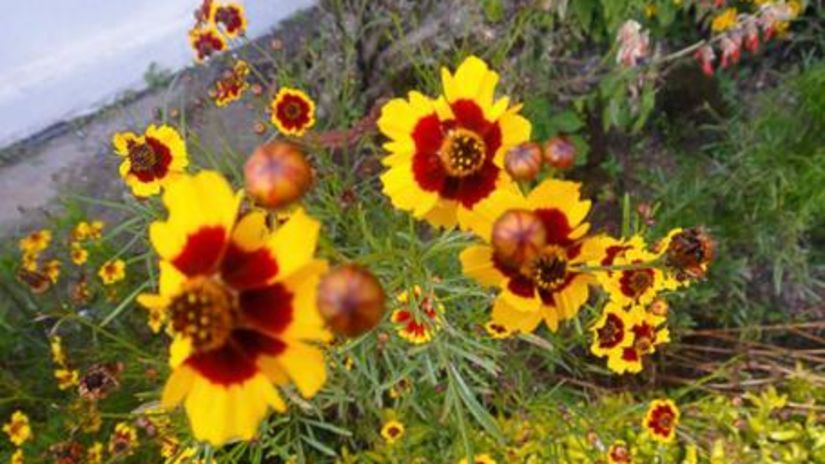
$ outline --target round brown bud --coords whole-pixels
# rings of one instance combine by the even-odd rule
[[[334,333],[348,337],[356,337],[374,328],[381,320],[384,313],[385,295],[379,282],[370,272],[356,265],[343,265],[327,273],[322,279],[318,286],[317,304],[320,312],[330,328]]]
[[[648,307],[648,311],[654,315],[662,317],[666,317],[668,313],[669,307],[668,303],[663,299],[657,297]]]
[[[263,87],[260,83],[255,83],[251,86],[250,90],[253,95],[258,96],[262,95],[264,91]]]
[[[537,256],[546,244],[547,233],[543,223],[540,218],[529,210],[514,209],[506,212],[499,217],[493,225],[491,242],[493,247],[496,259],[506,266],[517,269]]]
[[[260,146],[256,149],[247,161],[244,168],[246,190],[249,194],[259,205],[273,209],[285,206],[301,198],[308,190],[312,183],[312,170],[304,154],[300,148],[293,144],[281,141],[275,141]]]
[[[533,180],[538,173],[541,166],[542,156],[542,149],[537,143],[531,142],[525,142],[510,149],[506,154],[504,160],[504,166],[507,173],[515,180]]]
[[[544,148],[544,158],[546,162],[556,169],[562,170],[570,168],[573,164],[576,154],[576,148],[566,137],[558,136],[546,141]]]

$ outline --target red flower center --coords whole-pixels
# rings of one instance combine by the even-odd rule
[[[394,426],[392,426],[388,428],[387,433],[390,437],[394,438],[398,436],[400,433],[400,429]]]
[[[169,306],[171,323],[174,331],[185,336],[190,339],[194,349],[199,352],[205,352],[223,347],[228,340],[235,326],[239,316],[237,297],[227,286],[213,278],[205,277],[199,277],[188,282],[185,290],[173,300]]]
[[[566,281],[567,273],[567,264],[566,255],[563,249],[557,246],[548,246],[535,259],[528,263],[526,267],[522,272],[531,279],[536,286],[542,289],[551,291]]]
[[[146,143],[130,143],[128,150],[128,154],[132,167],[132,172],[148,172],[152,170],[157,162],[158,158],[151,146]]]
[[[442,143],[441,148],[438,153],[446,172],[453,177],[464,177],[477,173],[482,167],[485,161],[486,155],[486,151],[484,141],[480,136],[473,131],[461,128],[455,128],[447,133]]]
[[[624,338],[624,323],[620,317],[610,312],[607,316],[604,326],[597,330],[600,348],[611,348],[617,346]]]
[[[233,34],[241,30],[243,25],[241,13],[238,9],[230,5],[228,6],[222,6],[216,9],[215,18],[215,22],[222,24],[228,33]]]
[[[626,295],[633,298],[638,298],[650,288],[651,288],[654,282],[654,273],[652,269],[640,269],[636,270],[624,271],[620,280],[622,292]]]

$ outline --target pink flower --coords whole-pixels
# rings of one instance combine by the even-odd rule
[[[618,31],[616,40],[619,44],[619,48],[616,61],[626,67],[634,67],[648,54],[649,48],[649,36],[647,31],[643,32],[640,24],[634,20],[627,20]]]
[[[740,61],[742,36],[738,31],[735,31],[723,37],[720,42],[720,48],[722,53],[720,66],[723,68],[727,68],[730,64],[734,64]]]
[[[749,21],[745,24],[744,35],[744,46],[749,52],[754,53],[758,50],[759,44],[759,34],[757,25],[755,21]]]
[[[713,76],[714,72],[713,62],[716,57],[715,53],[713,49],[710,45],[704,45],[697,50],[694,56],[701,66],[703,73],[709,76]]]

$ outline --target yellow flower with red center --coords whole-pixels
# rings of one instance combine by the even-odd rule
[[[315,112],[316,108],[315,103],[307,94],[296,88],[282,87],[276,95],[271,104],[271,121],[283,135],[301,136],[315,124]]]
[[[405,306],[394,310],[391,316],[391,321],[395,324],[398,335],[409,342],[415,344],[422,344],[430,341],[435,333],[440,327],[441,323],[440,318],[445,310],[444,305],[437,301],[433,292],[424,295],[420,286],[416,285],[413,289],[411,298],[409,291],[402,291],[395,300]]]
[[[29,253],[27,252],[22,255],[21,260],[21,268],[26,271],[33,272],[37,271],[38,267],[38,255],[34,253]]]
[[[22,411],[17,410],[12,415],[9,421],[3,425],[3,430],[8,436],[10,440],[15,446],[20,447],[33,436],[30,426],[29,419]]]
[[[549,328],[555,332],[560,321],[573,318],[589,296],[589,286],[597,282],[594,274],[576,268],[600,260],[604,252],[601,240],[585,237],[590,225],[584,220],[589,211],[590,201],[580,199],[580,183],[548,179],[534,189],[527,197],[507,191],[497,192],[481,205],[478,212],[470,221],[471,229],[488,243],[492,243],[494,224],[501,218],[514,212],[533,219],[542,231],[532,253],[528,255],[519,263],[508,263],[489,245],[471,245],[459,255],[464,273],[484,285],[503,289],[493,304],[492,321],[512,331],[532,332],[543,319]]]
[[[243,6],[238,3],[234,3],[222,4],[212,3],[209,16],[214,25],[219,28],[230,38],[234,38],[244,34],[247,27],[247,20]]]
[[[712,31],[717,33],[726,31],[737,26],[737,19],[738,13],[736,8],[727,8],[713,19],[711,26]]]
[[[212,26],[207,26],[203,27],[196,27],[190,30],[188,34],[191,47],[195,53],[195,58],[196,62],[201,63],[208,59],[215,53],[219,53],[223,51],[227,48],[227,44],[226,40],[216,27]]]
[[[71,369],[63,367],[54,370],[54,376],[58,383],[58,388],[61,390],[66,390],[76,386],[79,384],[79,371],[75,369]]]
[[[105,225],[103,221],[99,220],[95,220],[90,223],[89,228],[89,238],[93,240],[98,240],[102,238],[102,232]]]
[[[610,446],[607,452],[608,464],[629,464],[632,462],[631,453],[625,442],[619,439]]]
[[[125,270],[126,266],[125,262],[121,258],[108,261],[101,266],[98,272],[98,275],[104,285],[111,285],[121,281],[125,278],[126,274]]]
[[[630,331],[634,321],[630,319],[630,314],[621,307],[613,303],[609,303],[603,308],[601,316],[591,329],[594,335],[591,347],[591,351],[595,356],[602,357],[608,356],[618,351],[619,353],[626,347],[631,346],[633,339],[633,333]]]
[[[76,242],[72,242],[70,245],[70,257],[73,263],[78,266],[83,265],[87,261],[88,257],[88,252],[80,243]]]
[[[74,242],[80,242],[86,240],[90,237],[91,227],[89,223],[85,221],[79,221],[73,229],[71,233],[71,240]]]
[[[112,141],[116,154],[125,158],[119,168],[120,175],[131,189],[133,194],[138,197],[146,197],[160,193],[161,188],[183,173],[188,163],[188,157],[185,142],[177,130],[170,126],[166,125],[157,126],[153,124],[148,126],[142,136],[132,132],[119,132],[114,135]]]
[[[217,80],[214,88],[210,94],[218,107],[223,107],[241,98],[244,92],[249,86],[246,78],[250,72],[248,64],[242,60],[237,60],[232,70],[228,72],[225,76]]]
[[[47,229],[42,229],[30,233],[19,241],[19,249],[25,254],[36,255],[47,248],[48,248],[52,238],[52,232]]]
[[[601,265],[622,267],[623,269],[601,272],[597,274],[601,284],[610,295],[610,299],[621,306],[644,305],[651,303],[661,289],[673,289],[674,287],[666,277],[661,268],[660,256],[645,249],[644,241],[635,237],[627,241],[619,241],[614,239],[612,245],[608,246],[607,250],[619,250],[614,254],[605,254],[605,258],[601,259]],[[602,243],[609,242],[612,240],[603,238]]]
[[[299,208],[273,232],[268,226],[265,212],[253,211],[238,219],[241,196],[235,194],[227,181],[217,172],[203,171],[194,176],[186,176],[168,187],[162,198],[170,214],[166,221],[158,221],[149,226],[151,243],[160,257],[159,294],[142,294],[138,300],[143,306],[167,312],[169,330],[174,336],[170,359],[173,371],[164,389],[162,403],[167,409],[183,402],[196,438],[218,446],[232,439],[250,440],[270,407],[283,412],[287,407],[273,384],[284,385],[291,381],[305,398],[312,397],[326,381],[323,351],[309,344],[326,341],[330,338],[316,304],[316,291],[321,274],[326,270],[327,262],[313,258],[320,224]]]
[[[652,401],[647,411],[642,424],[643,428],[647,431],[654,440],[665,443],[672,442],[675,437],[680,416],[680,412],[675,403],[670,399]]]
[[[103,452],[104,448],[102,443],[96,442],[87,449],[87,460],[88,464],[102,464],[103,460]]]
[[[435,226],[453,227],[457,223],[463,228],[467,227],[468,217],[475,207],[497,189],[511,186],[511,180],[503,169],[504,157],[509,149],[529,139],[531,128],[529,121],[518,114],[521,105],[510,106],[507,96],[494,101],[495,87],[500,77],[481,59],[472,55],[466,59],[453,74],[442,68],[443,97],[432,99],[418,92],[410,92],[407,99],[396,98],[384,105],[377,124],[381,132],[391,140],[383,146],[389,153],[382,162],[389,170],[382,175],[383,190],[396,208],[411,212],[416,218],[423,218]]]
[[[390,420],[384,424],[381,430],[381,436],[385,439],[387,443],[391,445],[395,443],[402,438],[405,432],[405,428],[403,424],[396,420]]]
[[[11,464],[24,464],[24,454],[22,449],[18,448],[12,455],[10,461]]]
[[[485,454],[479,454],[474,456],[473,464],[496,464],[496,461],[489,454],[483,453]],[[459,461],[459,464],[469,464],[468,458],[464,458]]]
[[[42,272],[53,284],[57,282],[60,276],[62,263],[58,259],[53,259],[48,261],[43,265]]]
[[[131,424],[124,422],[118,422],[115,427],[114,432],[110,438],[108,449],[110,454],[121,457],[128,456],[134,452],[137,444],[137,430]]]
[[[484,326],[486,331],[491,338],[496,339],[503,339],[508,338],[513,335],[513,331],[510,330],[505,326],[494,321],[488,321]]]
[[[633,306],[626,314],[626,336],[629,335],[629,342],[624,345],[608,351],[608,368],[617,373],[622,374],[626,372],[637,373],[642,370],[644,357],[656,351],[656,346],[670,342],[669,331],[666,327],[661,327],[666,318],[647,311],[642,306]],[[614,308],[614,313],[623,310]]]

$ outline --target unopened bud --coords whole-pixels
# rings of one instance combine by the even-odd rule
[[[385,295],[379,282],[371,273],[356,265],[343,265],[326,274],[321,281],[318,288],[317,303],[319,310],[330,328],[334,333],[349,337],[356,337],[374,328],[382,319],[385,307]]]
[[[491,242],[494,250],[495,256],[501,263],[509,267],[517,269],[538,255],[546,243],[547,233],[543,223],[540,218],[529,210],[514,209],[506,212],[497,219],[493,226]]]
[[[259,205],[273,209],[285,206],[301,198],[308,190],[312,183],[312,170],[302,150],[293,144],[281,141],[274,141],[258,147],[247,161],[244,168],[246,190]]]
[[[541,166],[542,156],[542,152],[541,148],[537,143],[531,142],[525,142],[510,149],[506,154],[504,160],[504,166],[507,173],[515,180],[533,180],[538,173]]]
[[[545,161],[556,169],[562,170],[570,168],[574,163],[576,155],[576,148],[566,137],[558,136],[547,141],[544,147],[544,157]]]

